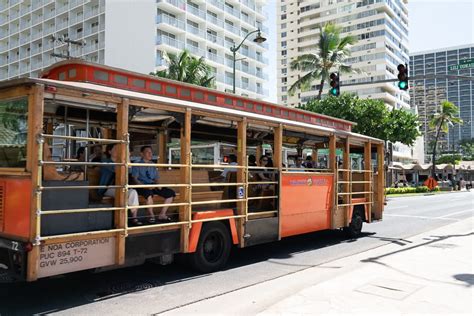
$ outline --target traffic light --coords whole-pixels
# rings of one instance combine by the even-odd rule
[[[399,80],[398,85],[399,89],[407,91],[409,87],[408,84],[408,67],[407,65],[399,64],[397,68],[398,72],[398,78]]]
[[[330,94],[334,96],[339,96],[340,94],[340,93],[339,74],[335,72],[333,73],[331,73],[330,78],[331,81],[330,82],[331,89],[329,91]]]

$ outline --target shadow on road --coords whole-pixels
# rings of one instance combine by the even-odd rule
[[[32,283],[22,283],[0,284],[0,315],[47,314],[112,298],[131,293],[137,293],[152,288],[159,288],[165,285],[182,282],[207,276],[191,271],[185,264],[174,264],[167,266],[161,266],[148,262],[143,265],[99,273],[81,272],[39,280]],[[257,263],[267,261],[277,262],[283,265],[282,259],[290,258],[297,254],[315,250],[354,240],[348,240],[341,231],[324,231],[286,238],[281,241],[242,249],[233,249],[226,271]],[[304,269],[313,265],[302,265],[290,263],[294,266],[298,266]],[[371,235],[374,233],[364,233],[362,237]]]

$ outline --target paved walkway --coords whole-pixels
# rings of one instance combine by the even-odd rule
[[[405,240],[396,239],[390,244],[355,255],[334,261],[243,289],[170,311],[166,315],[200,314],[277,315],[355,314],[366,315],[435,314],[474,314],[474,274],[473,259],[474,217],[421,234]]]

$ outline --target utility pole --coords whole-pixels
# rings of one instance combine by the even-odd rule
[[[62,44],[67,44],[67,53],[66,55],[59,53],[52,53],[51,56],[70,60],[68,59],[75,58],[71,56],[71,45],[74,45],[82,47],[87,43],[83,39],[82,41],[72,40],[67,37],[63,36],[64,37],[57,37],[53,34],[51,37],[52,42],[54,43],[58,42]]]

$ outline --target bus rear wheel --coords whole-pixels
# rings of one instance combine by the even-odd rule
[[[344,231],[349,238],[355,238],[359,237],[362,231],[363,221],[364,223],[364,217],[363,212],[359,209],[355,209],[350,223],[348,227],[344,227]]]
[[[230,254],[231,248],[231,241],[228,228],[221,222],[213,222],[209,223],[205,223],[202,229],[197,247],[195,252],[191,254],[190,261],[191,264],[194,269],[200,272],[207,273],[222,269],[226,264]]]

